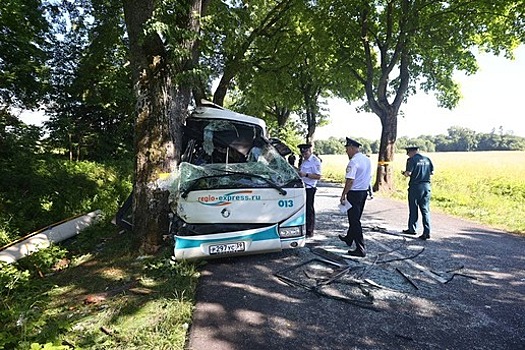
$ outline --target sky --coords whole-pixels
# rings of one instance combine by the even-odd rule
[[[491,54],[478,54],[479,71],[474,75],[468,76],[458,73],[455,77],[460,84],[463,97],[458,106],[453,111],[437,107],[437,102],[434,96],[420,92],[414,96],[409,97],[408,102],[401,107],[404,112],[404,116],[398,116],[398,138],[403,136],[416,137],[423,135],[429,135],[448,134],[447,129],[453,126],[464,127],[479,133],[489,133],[502,127],[505,133],[512,133],[518,136],[525,137],[525,110],[522,106],[525,95],[523,88],[525,80],[525,45],[521,45],[514,53],[515,59],[511,61],[502,56],[498,57]],[[381,126],[379,117],[372,113],[356,113],[354,105],[350,105],[341,99],[329,99],[328,103],[330,124],[316,130],[315,139],[327,139],[331,136],[339,138],[346,137],[360,137],[372,140],[380,140]],[[26,112],[20,116],[25,123],[41,125],[43,118],[42,113]]]
[[[478,72],[473,75],[456,74],[455,79],[460,84],[463,97],[456,108],[451,111],[447,109],[437,107],[437,101],[433,95],[420,92],[413,96],[409,97],[408,102],[401,107],[404,112],[404,116],[398,116],[398,138],[403,136],[416,137],[423,135],[429,135],[448,134],[447,129],[453,126],[468,128],[479,133],[490,133],[494,129],[498,132],[501,126],[504,132],[525,137],[525,93],[523,87],[525,80],[525,45],[521,45],[514,53],[515,59],[511,61],[501,56],[495,56],[491,54],[478,54]],[[327,139],[331,136],[338,137],[361,137],[372,140],[379,140],[381,135],[381,124],[378,116],[372,113],[356,113],[354,105],[350,105],[341,99],[329,99],[328,104],[331,123],[316,130],[315,139]]]

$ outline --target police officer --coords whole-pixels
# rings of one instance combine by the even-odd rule
[[[406,234],[415,235],[418,221],[418,208],[422,216],[423,233],[419,238],[423,240],[430,239],[431,228],[430,223],[430,211],[429,207],[431,194],[431,175],[433,175],[434,168],[431,159],[419,153],[419,146],[409,146],[405,148],[408,157],[405,170],[401,173],[406,177],[410,177],[408,189],[408,204],[409,208],[408,229],[401,231]]]
[[[298,146],[301,156],[299,172],[298,172],[304,183],[306,191],[306,237],[312,237],[314,233],[315,223],[315,215],[314,202],[317,183],[321,176],[321,162],[319,158],[312,153],[312,144],[301,144]]]
[[[346,169],[345,181],[345,185],[340,198],[341,205],[347,200],[352,206],[347,212],[349,226],[346,237],[339,235],[340,239],[350,246],[355,242],[356,244],[356,249],[347,251],[349,255],[360,257],[364,257],[366,253],[361,223],[361,219],[368,193],[372,170],[370,158],[360,152],[361,144],[353,139],[346,137],[346,152],[349,158],[349,162]]]

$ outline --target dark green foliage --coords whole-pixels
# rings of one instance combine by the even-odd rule
[[[72,160],[89,160],[102,161],[130,156],[133,145],[133,118],[134,100],[132,88],[131,73],[128,67],[128,49],[124,34],[121,4],[95,1],[82,3],[82,8],[71,8],[66,3],[61,9],[61,16],[57,16],[57,20],[66,17],[72,22],[71,26],[56,26],[58,36],[53,39],[55,48],[52,53],[52,87],[51,96],[55,103],[47,105],[46,111],[50,118],[45,125],[49,133],[48,142],[54,149]]]
[[[30,155],[39,152],[40,139],[42,132],[39,127],[27,125],[22,122],[16,117],[4,110],[0,110],[0,160],[14,159],[14,158],[26,155]]]
[[[47,58],[46,45],[46,39],[50,29],[49,25],[45,18],[46,12],[41,0],[1,0],[0,5],[0,108],[12,106],[23,107],[33,107],[39,102],[46,90],[48,71],[44,64]]]
[[[19,291],[28,288],[30,279],[30,272],[25,270],[21,270],[14,266],[0,261],[0,316],[3,323],[3,327],[0,327],[0,349],[9,348],[9,343],[12,349],[18,340],[17,332],[13,332],[17,325],[18,314],[21,310],[17,307],[12,304],[21,301]]]
[[[343,138],[330,137],[328,140],[315,140],[315,152],[319,154],[345,154],[345,142]]]
[[[68,253],[66,249],[58,245],[53,244],[46,249],[42,249],[30,255],[29,255],[18,261],[18,266],[20,270],[27,270],[33,273],[33,278],[37,278],[61,269],[58,265],[59,261],[66,259]],[[66,264],[63,268],[67,267]]]
[[[453,127],[448,130],[448,135],[422,135],[415,138],[401,137],[396,140],[396,149],[400,152],[404,152],[404,148],[409,145],[414,145],[419,146],[422,151],[429,152],[457,152],[490,151],[506,150],[511,151],[525,151],[525,137],[521,137],[510,134],[507,134],[502,131],[499,133],[477,133],[471,129]],[[345,154],[344,144],[345,142],[343,138],[330,137],[328,140],[317,140],[315,143],[315,152],[319,154]],[[362,149],[365,154],[377,153],[379,148],[379,142],[360,138],[356,138],[363,145]],[[462,132],[457,134],[458,130]]]
[[[100,208],[109,217],[114,215],[118,207],[125,199],[131,190],[131,164],[124,162],[115,162],[104,165],[91,162],[74,162],[30,154],[18,153],[8,158],[0,158],[0,226],[5,232],[3,239],[11,240],[15,238],[72,216],[86,213]],[[0,245],[8,243],[4,241]]]
[[[69,267],[69,262],[74,259],[76,254],[81,255],[90,252],[97,254],[97,247],[101,247],[109,232],[115,232],[116,228],[111,224],[107,222],[84,229],[81,235],[45,249],[40,250],[12,264],[0,263],[0,316],[5,324],[0,333],[0,349],[9,349],[20,348],[21,342],[39,342],[43,344],[53,341],[59,332],[66,332],[71,326],[71,322],[75,320],[67,317],[68,308],[59,306],[59,310],[66,315],[59,315],[46,312],[46,306],[53,302],[53,297],[50,291],[58,287],[50,277]],[[118,252],[111,252],[115,256],[127,253],[123,248]],[[68,261],[63,264],[57,264],[61,261]]]
[[[44,279],[45,275],[57,270],[55,265],[66,256],[67,250],[59,246],[53,245],[47,249],[43,249],[13,264],[0,262],[0,316],[3,322],[3,326],[0,332],[0,349],[14,349],[23,339],[28,331],[34,332],[41,332],[41,327],[45,324],[43,307],[48,301],[49,296],[44,292],[52,287],[48,280]],[[60,320],[52,320],[57,328]]]
[[[430,152],[461,152],[484,151],[496,151],[500,150],[525,151],[525,138],[505,133],[501,129],[499,133],[493,132],[489,134],[476,132],[467,128],[457,127],[450,127],[447,135],[438,135],[434,136],[428,135],[423,135],[416,138],[401,137],[397,140],[396,145],[397,150],[403,150],[408,145],[418,145],[423,151]]]

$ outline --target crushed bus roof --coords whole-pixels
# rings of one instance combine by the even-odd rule
[[[225,109],[214,107],[199,106],[195,109],[192,114],[190,118],[194,118],[226,120],[232,120],[258,126],[263,129],[266,136],[266,124],[264,120],[254,117],[238,113]]]

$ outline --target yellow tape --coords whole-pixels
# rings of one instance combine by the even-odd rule
[[[387,165],[393,162],[387,161],[378,161],[378,165]]]

